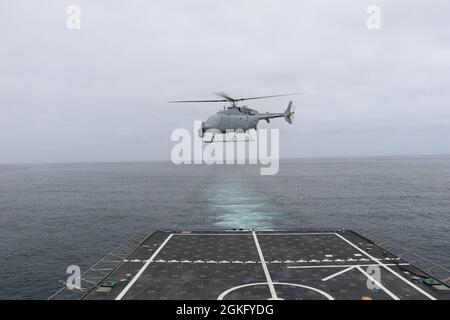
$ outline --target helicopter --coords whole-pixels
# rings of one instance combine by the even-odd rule
[[[249,130],[256,129],[259,121],[264,120],[269,124],[271,119],[283,117],[289,124],[293,123],[294,114],[295,114],[292,101],[290,101],[285,111],[281,113],[259,113],[258,111],[247,106],[238,106],[238,102],[249,100],[265,99],[270,98],[286,96],[290,96],[302,94],[302,92],[285,94],[242,98],[234,98],[225,93],[221,92],[215,94],[223,99],[201,100],[177,100],[167,101],[170,103],[205,103],[226,102],[230,103],[230,106],[226,107],[209,117],[206,121],[202,122],[198,132],[199,136],[202,140],[206,132],[212,132],[212,140],[207,142],[214,142],[215,133],[222,134],[226,134],[230,132],[248,132]]]

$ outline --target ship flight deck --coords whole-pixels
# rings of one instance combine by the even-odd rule
[[[152,299],[253,300],[281,299],[290,300],[337,300],[422,299],[431,300],[450,299],[450,290],[446,282],[433,276],[356,232],[348,230],[292,231],[216,230],[212,231],[156,231],[137,240],[125,251],[117,252],[92,268],[82,278],[82,287],[70,290],[65,287],[55,294],[51,299],[86,299],[111,300]]]

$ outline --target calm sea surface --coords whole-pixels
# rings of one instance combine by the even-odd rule
[[[218,166],[194,165],[176,166],[170,163],[67,164],[55,165],[0,165],[0,299],[45,299],[61,287],[59,280],[65,280],[67,265],[77,264],[84,270],[139,231],[172,228],[210,229],[215,228],[290,228],[340,227],[363,229],[377,234],[450,269],[450,156],[435,157],[359,158],[282,160],[279,173],[274,176],[260,176],[258,166]]]

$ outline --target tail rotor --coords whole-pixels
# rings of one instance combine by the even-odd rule
[[[284,118],[289,124],[293,124],[294,123],[295,107],[292,101],[289,101],[288,107],[284,113]]]

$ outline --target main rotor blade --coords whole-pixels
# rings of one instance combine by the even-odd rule
[[[222,100],[183,100],[167,101],[170,103],[189,103],[210,102],[227,102],[229,101],[224,99]]]
[[[227,93],[222,92],[218,92],[214,94],[218,96],[219,96],[226,99],[226,100],[231,101],[235,101],[239,99],[235,99],[226,94]]]
[[[248,100],[264,99],[269,98],[279,97],[286,96],[291,96],[296,95],[303,94],[303,92],[284,94],[275,95],[263,96],[256,97],[238,98],[233,98],[226,94],[227,93],[220,92],[215,94],[225,99],[200,100],[181,100],[167,101],[170,103],[193,103],[214,102],[231,102],[234,104],[236,102]]]
[[[287,96],[299,95],[305,93],[303,92],[299,92],[295,93],[284,94],[274,95],[264,96],[254,97],[242,98],[236,99],[234,100],[239,101],[250,100],[263,99],[276,97]]]

